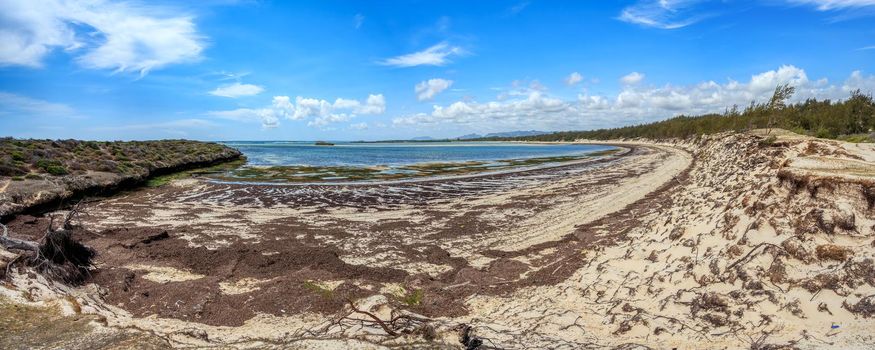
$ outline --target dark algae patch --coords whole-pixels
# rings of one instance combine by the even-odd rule
[[[541,248],[559,248],[542,263],[567,259],[568,268],[535,279],[519,278],[522,273],[532,267],[508,257],[500,257],[483,269],[473,267],[441,246],[437,241],[463,238],[469,235],[503,230],[507,227],[492,226],[478,215],[454,216],[442,209],[428,208],[423,214],[427,221],[438,223],[430,237],[422,242],[404,242],[396,237],[407,232],[414,235],[417,226],[406,220],[357,223],[340,218],[328,225],[318,222],[309,222],[293,215],[249,226],[258,237],[227,235],[214,236],[220,226],[194,222],[171,227],[125,225],[96,229],[86,222],[99,221],[107,208],[129,208],[110,216],[136,220],[150,217],[150,209],[189,195],[185,187],[162,186],[129,193],[123,203],[95,203],[83,227],[73,229],[74,238],[98,252],[97,266],[90,281],[101,287],[103,300],[109,305],[118,305],[136,317],[166,317],[219,326],[239,326],[259,314],[281,316],[314,313],[328,316],[342,311],[349,302],[381,293],[381,286],[396,285],[404,289],[387,297],[390,307],[409,311],[429,317],[460,316],[469,312],[463,300],[475,294],[499,295],[513,291],[522,286],[539,285],[567,278],[580,263],[572,258],[580,256],[579,250],[594,243],[570,236]],[[470,179],[441,179],[398,185],[366,185],[344,190],[331,186],[301,186],[299,194],[281,193],[292,188],[246,184],[204,184],[204,194],[221,196],[224,205],[243,206],[255,199],[266,209],[282,200],[295,207],[320,207],[322,202],[357,210],[385,209],[392,203],[418,204],[427,199],[452,198],[500,190],[484,184],[490,182],[507,186],[529,186],[548,177],[557,179],[570,170],[589,171],[593,165],[611,160],[597,159],[590,163],[573,163],[562,166],[487,175],[477,178],[477,189],[465,184]],[[397,262],[415,261],[447,267],[446,271],[432,275],[410,269],[405,265],[361,264],[347,260],[360,252],[379,255],[388,245]],[[16,236],[26,238],[40,237],[50,219],[20,216],[7,224]],[[155,281],[139,266],[169,268],[190,273],[199,277],[183,280]],[[554,191],[507,205],[534,209],[551,204]],[[375,241],[363,240],[354,248],[328,241],[354,241],[365,231],[374,233]],[[223,286],[254,281],[251,287],[229,293]],[[245,214],[228,212],[220,220],[247,221]],[[217,240],[226,242],[212,247],[200,246]],[[307,198],[307,194],[321,197],[318,202]],[[339,282],[329,287],[328,281]]]

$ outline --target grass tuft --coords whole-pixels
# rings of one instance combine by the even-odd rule
[[[421,289],[417,289],[409,293],[408,293],[401,298],[401,302],[409,306],[416,306],[421,305],[424,298],[424,293]]]
[[[303,284],[306,289],[310,290],[319,295],[325,298],[332,298],[334,294],[332,290],[323,287],[312,281],[305,281]]]

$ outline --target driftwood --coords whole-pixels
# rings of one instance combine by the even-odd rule
[[[8,229],[6,225],[0,223],[0,227],[2,227],[3,233],[0,237],[0,245],[7,249],[21,250],[33,252],[37,252],[39,249],[39,243],[27,240],[23,240],[14,238],[8,236]]]
[[[52,216],[45,234],[38,242],[10,237],[8,226],[1,224],[3,232],[0,238],[0,243],[5,249],[23,251],[26,258],[26,262],[48,277],[57,280],[73,285],[82,283],[89,277],[92,266],[92,260],[96,254],[92,249],[83,245],[72,238],[72,220],[83,211],[81,202],[73,206],[65,216],[59,228],[55,228],[55,217]],[[11,267],[22,256],[20,255],[7,264],[7,272]]]
[[[347,300],[352,310],[357,313],[363,314],[369,317],[385,331],[389,336],[396,337],[401,335],[393,329],[388,326],[385,321],[382,320],[374,314],[367,311],[361,310],[357,308],[352,300]]]

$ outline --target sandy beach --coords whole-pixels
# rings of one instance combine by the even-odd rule
[[[114,347],[129,338],[165,346],[260,348],[412,347],[466,348],[473,340],[493,348],[757,348],[866,348],[874,344],[875,290],[873,188],[875,150],[872,146],[804,138],[787,133],[768,145],[756,134],[722,134],[685,141],[614,141],[624,151],[592,160],[523,171],[398,183],[331,185],[278,185],[223,183],[204,179],[182,179],[160,187],[135,190],[90,203],[78,221],[75,237],[98,252],[97,268],[87,286],[72,288],[29,275],[26,269],[11,269],[11,281],[0,291],[7,301],[64,317],[91,317],[81,331]],[[8,224],[11,234],[30,239],[45,231],[48,219],[20,216]],[[55,343],[76,347],[77,339],[60,337]]]

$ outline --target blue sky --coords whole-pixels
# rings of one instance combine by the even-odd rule
[[[797,100],[810,97],[840,99],[856,88],[875,93],[875,0],[663,1],[308,1],[199,1],[195,5],[169,2],[33,0],[0,0],[0,136],[95,139],[103,140],[181,138],[208,140],[376,140],[424,136],[443,137],[516,130],[575,130],[629,125],[685,114],[712,112],[766,98],[777,84],[789,83],[797,87]]]

